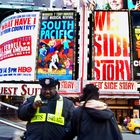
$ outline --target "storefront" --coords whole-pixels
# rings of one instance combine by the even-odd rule
[[[140,99],[135,100],[133,102],[134,106],[133,113],[133,117],[138,118],[140,118]]]

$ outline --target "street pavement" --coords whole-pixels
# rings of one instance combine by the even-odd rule
[[[17,129],[10,126],[8,126],[4,124],[0,123],[0,140],[20,140],[20,137],[23,133],[23,131]],[[132,134],[132,132],[128,131],[124,131],[122,132],[123,138],[123,140],[140,140],[140,135]],[[76,139],[77,138],[73,139],[76,140]]]
[[[127,131],[126,132],[122,132],[123,140],[140,140],[140,135],[132,134],[131,132]],[[73,139],[76,140],[77,140],[77,138]],[[108,140],[110,140],[109,138]]]
[[[140,140],[140,135],[132,134],[132,132],[128,132],[130,131],[123,133],[123,140]]]

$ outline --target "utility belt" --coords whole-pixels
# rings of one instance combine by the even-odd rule
[[[58,99],[56,105],[55,114],[47,113],[48,114],[44,113],[40,113],[40,108],[38,107],[36,112],[34,116],[31,120],[31,123],[38,122],[45,122],[45,121],[61,125],[64,125],[64,117],[62,116],[63,104],[63,98],[61,95],[59,101]],[[36,96],[34,101],[39,100],[41,100],[38,98],[41,98]]]

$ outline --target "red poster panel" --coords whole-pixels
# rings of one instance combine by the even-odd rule
[[[128,15],[127,11],[95,11],[94,14],[94,43],[93,41],[94,51],[93,57],[94,61],[93,72],[93,77],[97,80],[129,80],[131,79],[130,66],[130,55],[129,36],[129,32]]]

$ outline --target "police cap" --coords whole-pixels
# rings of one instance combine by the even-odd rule
[[[43,88],[54,87],[60,84],[59,81],[53,78],[42,78],[44,79],[39,79],[39,83]]]

